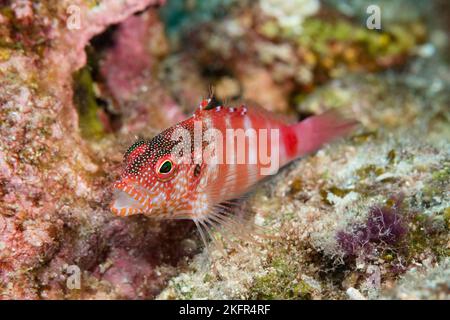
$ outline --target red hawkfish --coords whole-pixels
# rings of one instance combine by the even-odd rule
[[[205,232],[211,236],[211,229],[220,226],[228,226],[235,231],[241,230],[226,202],[244,196],[261,180],[277,172],[279,168],[300,157],[317,150],[323,145],[350,132],[354,127],[355,121],[342,119],[332,112],[310,117],[295,124],[289,124],[270,112],[258,107],[224,107],[213,103],[213,99],[205,99],[191,117],[165,130],[150,140],[137,142],[129,148],[124,157],[125,167],[120,179],[113,184],[114,198],[110,207],[113,213],[122,217],[141,214],[151,217],[169,219],[193,219],[205,243]]]

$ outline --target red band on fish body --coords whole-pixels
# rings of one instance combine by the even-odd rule
[[[282,132],[283,139],[282,141],[284,145],[286,152],[287,157],[292,158],[296,157],[297,155],[298,138],[295,132],[289,128],[285,128]]]

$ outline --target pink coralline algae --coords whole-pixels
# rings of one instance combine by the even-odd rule
[[[136,12],[163,2],[154,0],[100,1],[94,7],[88,7],[85,1],[43,1],[38,6],[29,1],[11,1],[12,15],[2,15],[0,55],[0,288],[0,299],[69,298],[134,298],[156,294],[184,253],[176,248],[164,251],[159,234],[166,232],[170,234],[164,241],[168,244],[178,242],[190,232],[189,224],[160,224],[155,222],[119,221],[111,215],[106,205],[110,196],[109,184],[116,178],[123,150],[120,145],[95,153],[79,135],[78,116],[72,101],[72,74],[86,63],[85,47],[93,36],[103,32],[108,26],[125,20]],[[67,287],[68,267],[74,265],[80,269],[84,287],[73,290]],[[66,22],[69,16],[68,5],[79,7],[82,27],[78,29],[68,28]],[[159,274],[144,281],[136,276],[135,264],[150,275]],[[131,288],[123,288],[122,281],[129,278]],[[14,31],[25,26],[28,31],[19,34]],[[170,99],[161,91],[161,100]],[[153,252],[139,250],[142,246]],[[160,264],[166,266],[156,271]],[[139,281],[139,290],[134,286]],[[172,109],[177,109],[173,102]]]
[[[155,79],[154,65],[156,61],[166,54],[168,46],[163,34],[164,30],[162,24],[154,11],[147,11],[142,14],[130,17],[120,24],[115,35],[114,47],[107,52],[100,71],[106,84],[106,91],[117,101],[120,106],[116,112],[122,115],[123,122],[127,124],[121,128],[122,132],[132,132],[141,131],[150,127],[163,129],[177,121],[182,120],[184,116],[175,102],[171,99],[166,91]]]

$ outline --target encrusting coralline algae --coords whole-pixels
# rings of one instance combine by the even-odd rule
[[[449,183],[450,179],[449,128],[449,68],[445,58],[448,48],[444,10],[430,18],[431,9],[419,13],[411,1],[405,0],[389,9],[390,2],[381,1],[382,11],[397,12],[396,6],[407,6],[397,20],[387,15],[381,32],[371,32],[361,22],[365,16],[354,0],[347,11],[333,1],[298,1],[298,16],[283,20],[283,7],[273,11],[275,16],[263,12],[265,7],[278,6],[280,1],[211,1],[183,6],[184,1],[68,1],[12,1],[0,11],[0,299],[170,298],[305,299],[449,299]],[[156,221],[140,217],[114,218],[108,207],[112,197],[110,186],[119,177],[123,152],[137,138],[148,138],[184,118],[206,94],[211,83],[220,100],[251,99],[269,109],[301,118],[335,108],[350,114],[361,123],[360,129],[349,137],[289,165],[269,181],[259,186],[244,204],[249,219],[263,227],[269,238],[258,238],[252,246],[242,240],[225,241],[225,254],[211,247],[208,256],[190,221]],[[66,24],[69,4],[81,8],[83,28],[69,30]],[[69,285],[73,270],[80,272],[80,288]],[[292,29],[288,21],[302,21],[301,28]],[[179,12],[179,22],[170,13]]]

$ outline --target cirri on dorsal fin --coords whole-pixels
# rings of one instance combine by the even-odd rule
[[[205,110],[210,110],[216,107],[224,105],[223,104],[223,103],[217,99],[214,93],[214,89],[212,85],[209,87],[208,98],[204,98],[201,102],[198,109],[202,111]]]
[[[267,118],[274,122],[277,122],[283,125],[288,125],[293,124],[297,122],[296,116],[277,113],[268,110],[261,106],[257,103],[249,100],[240,99],[222,103],[220,100],[216,99],[214,95],[212,95],[207,99],[203,99],[199,107],[195,113],[200,113],[203,111],[209,111],[218,108],[222,108],[225,110],[232,108],[238,111],[245,108],[246,110],[245,114],[255,114],[265,118]]]

